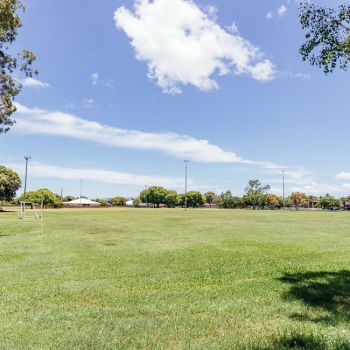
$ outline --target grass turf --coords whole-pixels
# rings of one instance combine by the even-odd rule
[[[0,349],[350,349],[350,213],[191,210],[113,209],[83,210],[54,210],[46,212],[41,236],[39,222],[18,220],[15,213],[0,213]]]

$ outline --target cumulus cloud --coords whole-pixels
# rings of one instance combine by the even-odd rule
[[[286,15],[286,14],[288,10],[287,6],[283,5],[281,5],[277,10],[277,12],[278,16],[282,16],[281,17],[285,15]]]
[[[91,74],[91,82],[93,86],[96,86],[98,84],[99,80],[99,73],[97,72],[95,72]]]
[[[82,179],[95,182],[122,185],[128,185],[143,186],[147,184],[151,186],[158,185],[173,188],[182,188],[184,180],[182,178],[170,177],[142,175],[108,170],[86,168],[88,169],[80,168],[74,168],[62,167],[51,165],[34,162],[32,162],[30,166],[30,176],[38,178],[52,178],[68,180],[78,180]],[[24,173],[24,166],[21,164],[10,164],[9,166],[22,174]]]
[[[47,88],[51,85],[45,82],[40,81],[40,80],[29,77],[26,78],[21,80],[20,79],[20,83],[24,86],[22,87],[35,88]]]
[[[271,11],[266,14],[266,19],[270,20],[270,19],[274,18],[274,13]]]
[[[137,59],[148,62],[148,77],[154,79],[164,92],[173,94],[181,93],[181,86],[192,85],[204,91],[218,89],[218,84],[214,75],[241,74],[246,74],[259,81],[268,81],[275,77],[275,66],[270,60],[266,59],[260,49],[245,39],[237,31],[231,31],[221,27],[215,20],[216,12],[215,7],[209,7],[207,11],[202,10],[191,0],[137,0],[134,5],[134,9],[130,10],[123,6],[116,10],[114,17],[117,28],[122,29],[130,39],[131,44],[135,50]]]
[[[288,6],[284,4],[280,5],[275,11],[270,11],[266,14],[265,18],[268,20],[270,20],[276,17],[282,17],[286,15],[288,11]],[[288,5],[290,2],[291,1],[287,1]]]

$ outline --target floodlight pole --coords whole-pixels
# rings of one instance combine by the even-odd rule
[[[25,171],[25,178],[24,193],[23,197],[24,201],[26,200],[26,196],[27,184],[27,179],[28,167],[28,163],[31,158],[30,156],[25,156],[24,158],[26,162]]]
[[[187,186],[188,170],[188,166],[189,160],[184,160],[185,166],[185,212],[187,209]]]
[[[282,170],[283,182],[283,209],[285,209],[285,170]]]

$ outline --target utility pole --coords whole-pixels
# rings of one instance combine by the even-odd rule
[[[283,182],[283,209],[285,209],[285,170],[282,170]]]
[[[146,208],[148,208],[148,187],[149,186],[145,185],[146,191]]]
[[[185,212],[187,209],[187,186],[188,170],[188,166],[189,160],[184,160],[185,164]]]
[[[63,199],[63,188],[61,188],[61,199]]]
[[[30,156],[25,156],[24,158],[26,162],[25,171],[25,178],[24,193],[24,201],[26,200],[26,196],[27,184],[27,179],[28,167],[28,163],[31,158]]]

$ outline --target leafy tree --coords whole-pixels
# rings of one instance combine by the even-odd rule
[[[304,193],[298,192],[293,192],[290,197],[289,200],[290,204],[298,209],[301,207],[307,206],[309,202],[307,197]]]
[[[74,200],[79,198],[72,196],[69,195],[62,198],[63,202],[69,202]]]
[[[248,185],[245,190],[245,194],[243,197],[243,201],[246,206],[251,206],[255,211],[256,207],[258,207],[265,206],[266,200],[267,191],[270,189],[270,185],[263,186],[259,180],[255,179],[256,180],[249,180]]]
[[[340,200],[342,206],[345,207],[347,203],[350,203],[350,196],[346,196],[348,197],[342,197]]]
[[[140,205],[142,202],[140,198],[135,198],[133,202],[133,205],[136,207],[140,206]]]
[[[180,199],[176,191],[169,191],[165,198],[165,203],[168,208],[173,208],[180,204]]]
[[[197,208],[200,206],[204,205],[206,201],[204,195],[203,195],[199,192],[193,191],[187,193],[187,206],[190,207]],[[185,195],[181,195],[180,203],[183,207],[185,204]]]
[[[127,201],[126,198],[122,197],[114,197],[109,200],[109,203],[113,206],[125,206]]]
[[[17,110],[13,102],[15,98],[19,93],[22,87],[15,76],[16,72],[20,72],[24,73],[26,77],[32,77],[38,74],[31,67],[36,58],[34,54],[28,50],[24,50],[16,55],[12,55],[11,44],[15,41],[19,29],[22,25],[18,12],[26,9],[20,0],[1,0],[0,3],[0,134],[8,131],[15,121],[10,117]]]
[[[304,61],[308,59],[310,63],[323,69],[326,74],[333,72],[337,65],[342,69],[347,70],[350,57],[350,5],[340,5],[337,9],[324,7],[308,2],[303,2],[300,6],[300,21],[303,29],[307,29],[306,38],[306,42],[301,45],[300,52]]]
[[[63,203],[62,199],[59,195],[54,193],[48,189],[40,189],[36,191],[31,191],[26,193],[26,197],[24,200],[24,195],[23,195],[18,198],[18,202],[23,201],[31,202],[39,204],[40,204],[42,200],[44,205],[51,205],[55,207],[60,207]]]
[[[0,202],[5,201],[9,202],[15,197],[16,193],[16,192],[21,186],[21,180],[19,176],[16,172],[11,169],[4,166],[0,165]]]
[[[209,204],[210,208],[214,202],[216,195],[214,192],[208,192],[204,194],[206,201],[207,204]]]
[[[324,197],[321,197],[320,202],[320,207],[323,209],[327,209],[329,210],[333,208],[339,208],[340,206],[340,200],[336,199],[328,194]]]
[[[101,206],[104,207],[107,205],[107,201],[102,199],[98,199],[100,198],[96,199],[95,198],[95,202],[100,203]]]
[[[267,194],[266,197],[266,201],[265,205],[270,208],[272,209],[281,208],[283,205],[283,199],[280,197],[273,194]]]
[[[231,191],[226,191],[220,195],[220,201],[219,206],[225,209],[233,208],[237,208],[241,206],[242,203],[241,198],[233,196]]]
[[[148,203],[152,203],[154,206],[159,208],[160,204],[165,204],[165,200],[167,195],[169,192],[168,190],[162,187],[157,186],[153,186],[153,187],[148,188],[147,195],[147,199]],[[140,197],[143,203],[147,202],[146,201],[146,190],[145,190],[140,193]]]

